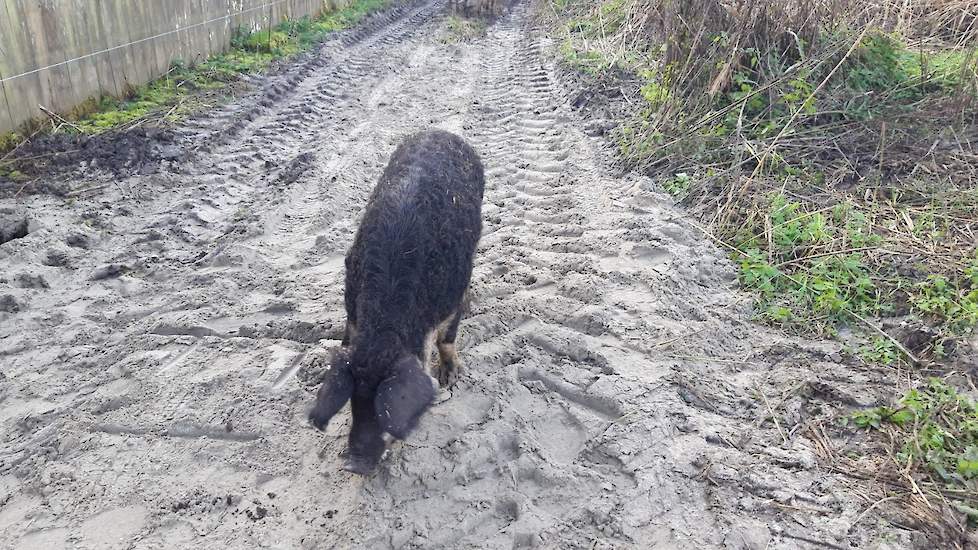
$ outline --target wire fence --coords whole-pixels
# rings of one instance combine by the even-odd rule
[[[234,31],[240,27],[256,30],[276,24],[284,19],[316,14],[344,0],[172,0],[160,1],[104,0],[100,2],[24,2],[16,0],[0,0],[0,132],[11,130],[30,119],[43,115],[42,107],[55,111],[67,111],[89,98],[105,94],[118,95],[165,73],[175,59],[194,60],[224,51],[229,45]]]
[[[220,21],[229,21],[234,17],[257,11],[263,11],[273,6],[287,2],[292,0],[275,0],[254,7],[228,14],[164,32],[151,36],[128,42],[69,59],[4,78],[0,78],[0,84],[8,82],[54,68],[97,56],[145,42],[155,40],[182,32],[186,32],[192,29],[205,26]]]

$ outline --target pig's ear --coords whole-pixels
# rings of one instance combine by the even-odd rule
[[[318,429],[323,430],[330,420],[344,405],[352,395],[354,384],[348,351],[343,347],[334,352],[330,360],[330,366],[319,389],[316,402],[312,410],[309,414],[309,421]]]
[[[375,399],[375,405],[378,421],[383,430],[398,439],[404,439],[417,425],[419,417],[433,402],[435,395],[435,388],[431,377],[425,373],[418,358],[414,356],[405,356],[396,363],[391,375],[380,383]]]

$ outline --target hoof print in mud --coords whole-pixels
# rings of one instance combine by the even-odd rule
[[[25,310],[26,306],[19,300],[12,295],[7,294],[0,296],[0,312],[5,313],[16,313]]]
[[[6,216],[0,211],[0,245],[22,238],[27,236],[30,230],[30,221],[25,217],[15,216]]]
[[[90,279],[94,281],[104,280],[116,278],[132,270],[128,266],[120,264],[108,264],[95,269],[90,275]]]
[[[320,430],[350,400],[353,424],[349,436],[350,454],[343,469],[363,475],[374,470],[386,447],[384,433],[403,440],[415,429],[422,415],[435,400],[436,388],[424,368],[437,344],[439,360],[436,376],[443,387],[455,382],[458,371],[454,345],[473,266],[473,260],[482,229],[481,212],[485,176],[479,155],[463,140],[451,133],[437,130],[412,134],[396,149],[370,197],[353,244],[346,257],[345,301],[347,321],[342,348],[334,353],[308,420]]]
[[[50,286],[46,279],[41,275],[30,273],[23,273],[16,275],[13,279],[14,285],[17,287],[27,289],[49,289]]]

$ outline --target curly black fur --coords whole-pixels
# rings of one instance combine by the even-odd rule
[[[396,150],[371,195],[355,240],[346,258],[345,300],[347,315],[347,334],[318,395],[310,420],[321,429],[348,399],[352,399],[353,425],[350,436],[350,470],[365,473],[373,469],[384,450],[382,431],[404,439],[434,398],[434,387],[423,368],[428,356],[427,341],[439,331],[439,349],[442,359],[442,384],[452,383],[458,365],[454,353],[454,338],[464,296],[469,285],[475,251],[481,232],[481,208],[484,186],[484,171],[477,153],[458,136],[434,129],[410,136]]]

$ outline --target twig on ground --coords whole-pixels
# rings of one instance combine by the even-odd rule
[[[755,384],[755,389],[761,397],[774,424],[777,430],[781,436],[784,444],[789,442],[787,435],[782,428],[778,419],[776,412],[772,407],[766,395],[760,387]],[[763,418],[760,422],[763,423]]]
[[[919,367],[924,366],[923,362],[914,354],[910,351],[901,343],[886,332],[866,319],[847,308],[843,310],[864,325],[889,341],[915,366]]]
[[[56,113],[51,111],[42,105],[39,104],[38,106],[40,110],[49,116],[53,121],[57,121],[61,124],[69,126],[79,132],[82,132],[81,128],[75,124],[65,119]]]
[[[4,161],[5,160],[0,160],[0,166],[28,161],[41,159],[54,156],[70,154],[80,151],[80,149],[70,149],[72,150],[60,151],[56,151],[25,157],[19,157]]]
[[[792,265],[819,258],[856,253],[858,252],[873,251],[886,254],[903,255],[910,255],[910,253],[906,252],[883,249],[877,246],[862,247],[838,250],[819,253],[784,261],[777,264],[773,264],[773,267],[780,268],[785,266]]]
[[[67,193],[66,196],[72,197],[80,195],[88,192],[102,189],[109,186],[109,184],[100,184],[73,190]]]
[[[903,498],[903,495],[897,495],[879,499],[871,505],[852,521],[847,529],[847,532],[851,532],[854,527],[867,515],[881,504]]]

